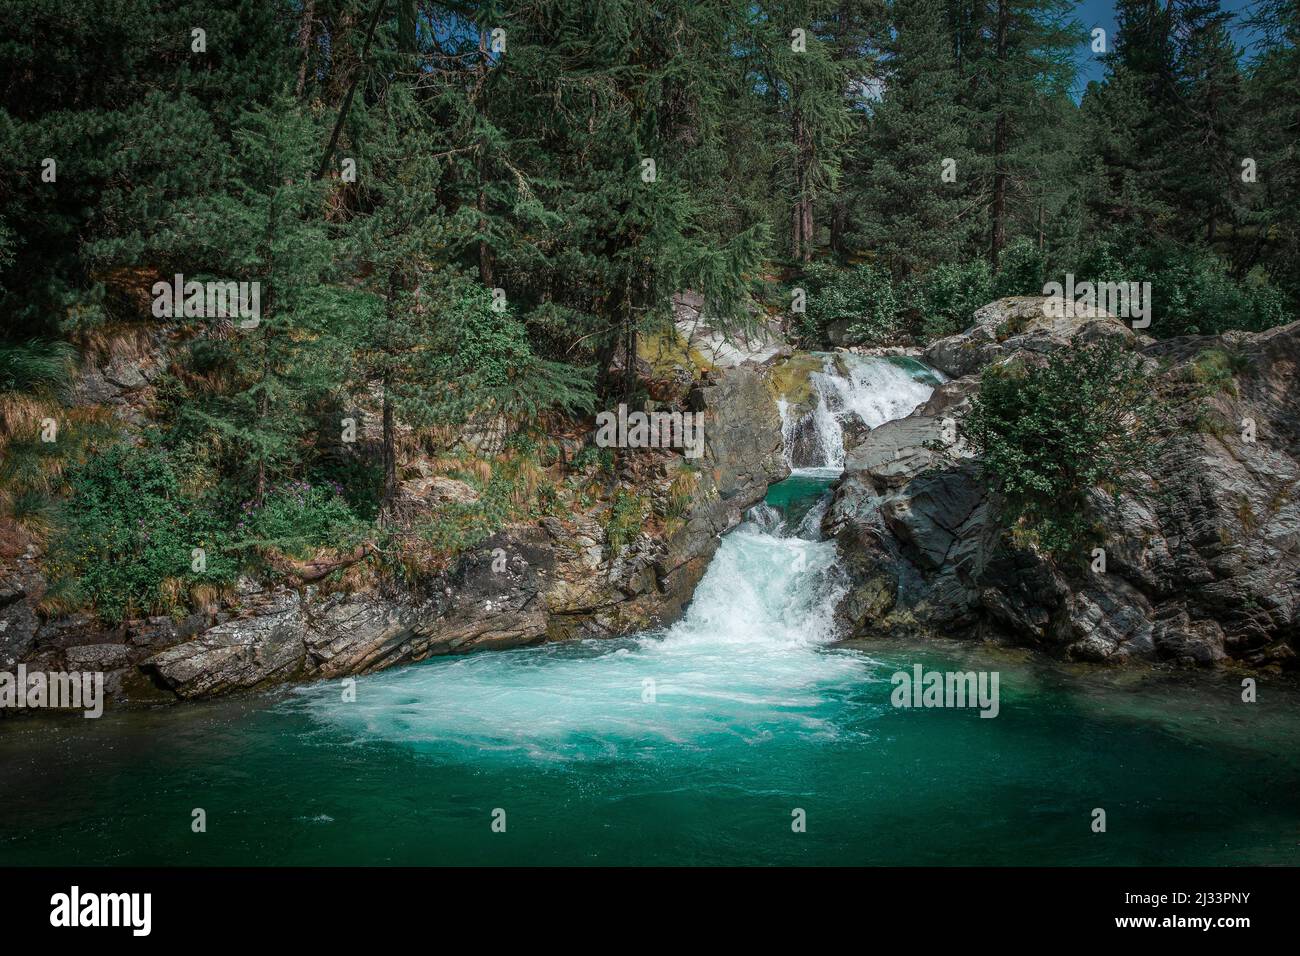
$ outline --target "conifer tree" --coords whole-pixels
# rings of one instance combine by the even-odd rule
[[[256,501],[261,501],[273,477],[291,472],[298,466],[301,442],[309,428],[308,412],[315,401],[341,387],[338,317],[326,307],[331,298],[324,281],[330,262],[330,246],[321,213],[324,189],[311,178],[320,143],[320,129],[282,98],[276,106],[246,111],[234,132],[235,146],[228,192],[215,195],[201,203],[188,223],[190,247],[195,250],[196,263],[214,281],[258,282],[261,314],[251,319],[214,317],[205,322],[205,334],[192,343],[193,361],[207,384],[181,408],[182,430],[201,443],[205,437],[214,443],[227,468],[242,476]]]
[[[973,158],[966,142],[971,114],[960,105],[959,81],[940,0],[895,0],[891,7],[895,35],[888,45],[883,95],[871,112],[868,134],[869,161],[862,194],[864,237],[893,274],[903,276],[955,258],[966,244],[976,222],[977,203],[967,202],[963,194]]]

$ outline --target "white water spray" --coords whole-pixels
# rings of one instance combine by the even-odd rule
[[[842,733],[835,719],[837,693],[871,678],[872,663],[860,655],[827,648],[837,635],[834,612],[846,586],[833,542],[820,540],[820,524],[829,499],[824,494],[805,513],[761,503],[750,509],[741,525],[723,538],[684,617],[672,627],[617,640],[588,640],[442,659],[358,679],[356,701],[342,702],[332,684],[300,689],[305,708],[318,720],[344,728],[361,740],[382,739],[426,750],[472,750],[476,755],[563,761],[654,756],[662,746],[709,748],[737,738],[754,745],[780,737],[832,737]],[[829,361],[815,383],[819,405],[809,418],[827,457],[807,462],[797,475],[814,495],[842,469],[841,419],[852,413],[873,426],[912,409],[927,397],[931,387],[885,360],[861,360],[844,378]],[[787,437],[802,428],[781,404]]]
[[[845,457],[845,430],[849,427],[872,429],[888,421],[904,417],[926,401],[942,378],[939,373],[913,360],[861,356],[849,353],[823,355],[823,370],[810,373],[810,384],[816,401],[812,409],[796,418],[796,411],[784,398],[779,402],[786,459],[797,473],[811,473],[811,469],[826,470],[837,475],[843,468]]]

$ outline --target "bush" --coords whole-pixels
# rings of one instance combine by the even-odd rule
[[[24,343],[0,343],[0,392],[57,393],[66,389],[71,380],[76,352],[67,342],[31,340]]]
[[[1043,368],[1015,364],[987,369],[969,415],[959,428],[964,439],[981,457],[981,467],[1003,499],[1004,515],[1030,533],[1047,553],[1058,554],[1077,547],[1090,531],[1083,507],[1087,491],[1104,482],[1117,491],[1128,485],[1156,454],[1165,417],[1139,359],[1115,343],[1060,350],[1052,354]]]
[[[1161,242],[1146,248],[1127,250],[1112,240],[1102,240],[1086,252],[1075,268],[1076,281],[1151,282],[1151,334],[1160,337],[1194,334],[1218,334],[1230,330],[1261,331],[1293,320],[1294,307],[1281,292],[1266,283],[1252,284],[1235,280],[1228,272],[1224,261],[1210,250]]]
[[[921,280],[911,283],[913,310],[920,313],[919,332],[924,339],[936,339],[962,331],[972,323],[973,313],[993,299],[991,274],[987,263],[981,259],[960,265],[942,265],[935,268]]]
[[[305,557],[314,549],[326,546],[346,548],[354,544],[367,527],[355,515],[343,496],[343,488],[340,484],[316,485],[303,479],[274,484],[268,489],[260,506],[249,500],[240,505],[240,515],[233,532],[241,544],[268,546],[297,557]]]
[[[1007,246],[1002,252],[997,273],[993,281],[993,299],[1010,296],[1041,295],[1044,284],[1047,264],[1045,256],[1030,239],[1021,236]]]
[[[616,555],[640,533],[646,516],[646,504],[642,497],[630,492],[619,489],[612,498],[606,529],[611,554]]]
[[[170,459],[160,452],[118,445],[68,470],[70,494],[63,528],[52,549],[52,571],[63,589],[73,588],[103,621],[114,624],[139,614],[178,611],[185,605],[184,595],[197,585],[219,586],[234,580],[239,568],[226,551],[228,539],[222,519],[210,501],[184,495]],[[192,570],[192,548],[203,548],[207,567],[202,571]]]
[[[809,267],[799,284],[807,291],[807,308],[799,322],[798,333],[804,344],[816,347],[824,342],[830,325],[837,322],[850,322],[845,339],[852,344],[883,343],[898,333],[898,316],[900,303],[891,279],[887,273],[867,263],[845,270],[827,264],[817,264]]]

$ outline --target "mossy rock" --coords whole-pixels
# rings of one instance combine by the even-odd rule
[[[812,372],[819,372],[823,370],[823,358],[819,354],[804,352],[798,352],[773,367],[768,384],[775,400],[784,398],[790,405],[809,406],[813,405],[814,393],[810,376]]]
[[[660,331],[643,333],[638,336],[637,343],[638,358],[648,363],[655,377],[669,377],[675,369],[691,369],[698,376],[714,367],[699,351],[689,346],[675,328]]]

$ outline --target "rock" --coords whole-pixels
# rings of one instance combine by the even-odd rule
[[[961,333],[941,339],[929,346],[924,353],[925,361],[951,378],[960,378],[977,373],[991,363],[1018,351],[1044,354],[1069,345],[1078,337],[1081,342],[1090,342],[1112,337],[1123,341],[1131,347],[1136,344],[1134,331],[1118,319],[1101,310],[1078,309],[1067,301],[1063,316],[1048,315],[1048,296],[1022,296],[1001,299],[983,307],[974,314],[975,325]]]
[[[138,365],[120,357],[114,357],[103,371],[103,376],[107,381],[124,389],[133,390],[141,387],[147,384],[146,379]]]
[[[673,304],[675,326],[682,340],[688,348],[696,352],[707,362],[717,368],[735,368],[745,364],[763,364],[789,347],[779,329],[755,311],[755,321],[750,329],[733,329],[724,327],[705,316],[703,296],[690,291],[674,295]]]
[[[399,485],[396,506],[398,513],[408,518],[441,510],[449,505],[458,506],[471,505],[479,501],[479,493],[470,485],[462,481],[441,475],[425,476],[404,481]]]
[[[927,446],[936,445],[943,447],[945,434],[943,419],[931,416],[913,415],[906,418],[890,421],[869,432],[860,442],[850,447],[845,460],[845,470],[866,473],[876,484],[888,487],[900,486],[947,457],[947,453]]]
[[[27,658],[35,646],[40,623],[32,603],[28,601],[15,600],[0,609],[0,670],[11,670],[16,663]]]
[[[98,644],[72,647],[65,649],[65,655],[69,669],[81,671],[106,671],[125,667],[129,662],[129,651],[126,646],[119,644]]]
[[[230,692],[288,680],[300,674],[306,663],[305,637],[306,619],[298,596],[290,591],[279,595],[274,606],[256,615],[227,622],[210,629],[197,638],[168,649],[142,662],[142,668],[179,697],[187,699],[211,697]]]
[[[1106,556],[1105,571],[1093,572],[1086,555],[1050,560],[1008,533],[974,463],[928,458],[919,448],[933,431],[935,413],[963,414],[986,365],[1111,336],[1133,343],[1130,330],[1109,320],[1039,323],[1028,300],[1004,300],[976,313],[981,325],[945,342],[931,360],[966,376],[945,384],[911,417],[880,427],[853,451],[823,528],[835,536],[852,582],[839,611],[858,633],[937,629],[1034,645],[1086,662],[1163,659],[1204,666],[1232,658],[1256,665],[1295,666],[1300,623],[1300,322],[1256,334],[1186,337],[1154,343],[1145,350],[1160,389],[1183,415],[1148,475],[1133,475],[1132,487],[1116,495],[1095,488],[1085,504]],[[1236,350],[1242,370],[1218,394],[1200,398],[1180,390],[1198,356],[1211,349]],[[992,331],[1019,316],[1025,323],[1001,341]],[[1256,424],[1256,441],[1245,441],[1235,425],[1247,418]],[[1200,425],[1208,418],[1229,423],[1221,430]]]

